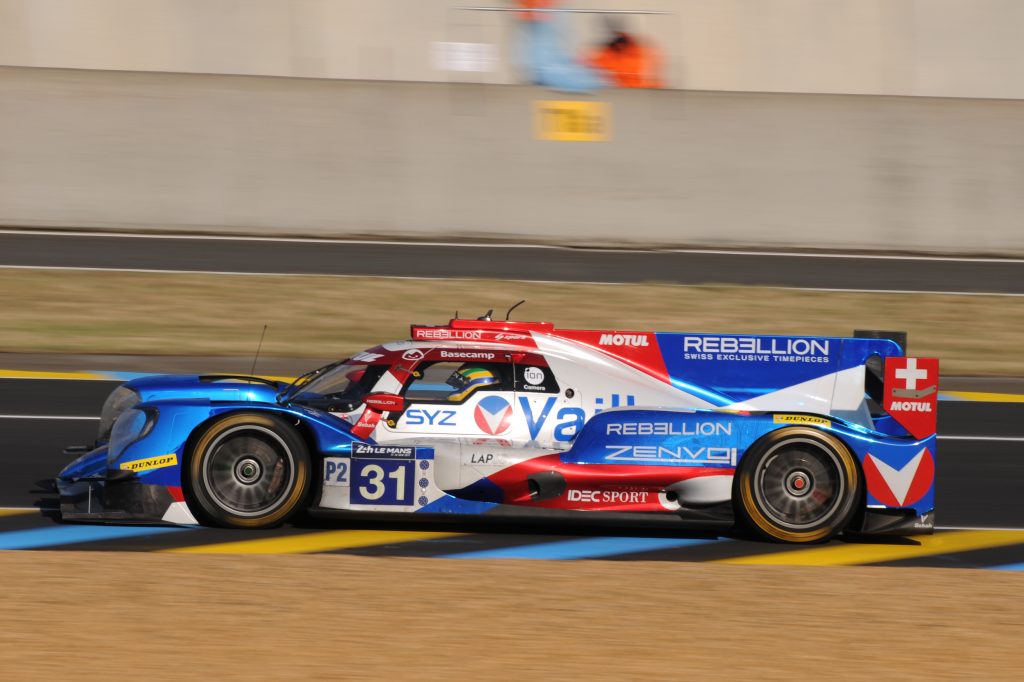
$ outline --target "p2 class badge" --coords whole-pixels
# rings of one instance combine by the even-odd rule
[[[347,487],[349,484],[350,462],[349,458],[330,457],[324,458],[324,472],[323,485],[331,487]]]

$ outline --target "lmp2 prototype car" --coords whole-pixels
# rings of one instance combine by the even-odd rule
[[[310,372],[290,384],[249,376],[150,376],[116,387],[103,408],[98,442],[58,474],[63,520],[219,525],[248,528],[271,527],[302,511],[323,515],[363,512],[570,514],[615,512],[737,522],[768,539],[800,543],[822,541],[842,531],[904,535],[930,533],[933,527],[938,360],[906,357],[900,343],[876,332],[848,338],[567,330],[537,322],[493,321],[489,318],[454,319],[444,326],[411,326],[411,340],[387,343]]]

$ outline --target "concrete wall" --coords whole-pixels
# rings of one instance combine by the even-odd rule
[[[426,84],[62,70],[0,67],[0,224],[20,225],[290,233],[311,235],[450,236],[521,238],[581,243],[763,244],[775,247],[832,247],[926,251],[1024,252],[1024,102],[1015,101],[615,90],[601,97],[612,107],[611,142],[550,142],[533,138],[532,105],[551,93],[528,87]]]
[[[518,82],[515,66],[516,20],[513,14],[455,11],[455,5],[509,5],[508,0],[89,0],[0,0],[0,64],[45,67],[424,81]],[[564,0],[567,7],[655,9],[673,12],[671,16],[633,17],[629,27],[656,40],[666,54],[669,86],[703,90],[871,94],[1024,99],[1024,3],[1019,0]],[[439,40],[496,44],[500,58],[492,71],[479,73],[446,72],[436,65],[431,46]],[[593,16],[573,15],[576,52],[601,35],[599,20]]]

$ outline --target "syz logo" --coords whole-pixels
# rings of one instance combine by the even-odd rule
[[[456,426],[455,420],[456,414],[456,410],[445,409],[431,410],[430,409],[411,409],[406,412],[404,423],[408,426],[443,426],[452,427]]]
[[[607,346],[649,347],[649,336],[646,334],[602,334],[599,340],[599,345]]]

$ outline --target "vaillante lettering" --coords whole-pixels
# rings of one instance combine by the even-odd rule
[[[599,345],[609,346],[620,346],[643,347],[649,346],[648,336],[644,334],[602,334],[599,340]]]
[[[669,422],[641,422],[637,423],[611,423],[607,425],[606,434],[631,436],[638,435],[659,435],[706,436],[732,435],[732,423],[706,422],[683,422],[678,424]]]
[[[684,360],[707,360],[753,362],[786,362],[827,363],[829,359],[830,342],[826,339],[814,339],[779,337],[748,337],[686,336],[683,340]]]

